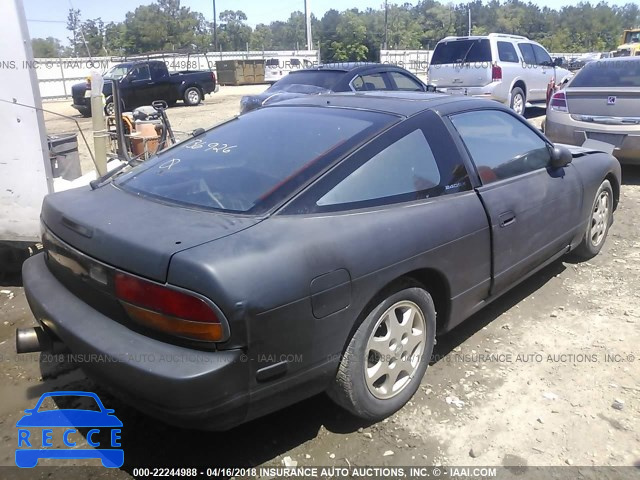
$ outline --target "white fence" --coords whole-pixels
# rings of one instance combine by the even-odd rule
[[[65,98],[71,96],[71,88],[73,84],[81,82],[89,76],[92,70],[103,72],[114,65],[129,60],[147,59],[141,55],[127,58],[112,57],[76,58],[44,58],[36,59],[28,68],[36,69],[41,95],[43,99]],[[256,51],[234,52],[214,52],[205,54],[179,55],[168,53],[163,56],[154,55],[149,58],[164,60],[170,71],[191,70],[211,70],[215,72],[215,62],[222,60],[277,59],[284,64],[294,58],[310,61],[314,64],[318,62],[318,51],[303,51]]]
[[[392,64],[406,69],[417,75],[426,75],[432,52],[432,50],[380,50],[380,63]]]

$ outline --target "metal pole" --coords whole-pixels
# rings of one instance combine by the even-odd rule
[[[468,13],[468,35],[471,36],[471,29],[472,31],[471,22],[471,7],[469,4]]]
[[[389,1],[385,0],[385,4],[384,25],[384,49],[387,50],[388,48],[388,2]]]
[[[310,8],[309,4],[310,0],[305,0],[305,5],[306,27],[306,33],[307,47],[307,51],[311,51],[313,46],[311,26],[311,21],[310,14],[311,16]]]
[[[218,51],[217,34],[217,23],[216,4],[216,0],[213,0],[213,29],[214,51]]]
[[[91,77],[91,97],[90,97],[92,113],[92,124],[95,155],[95,163],[97,171],[97,176],[100,177],[107,173],[107,156],[106,158],[107,135],[105,127],[104,109],[102,94],[104,81],[101,75],[97,72],[92,72]]]

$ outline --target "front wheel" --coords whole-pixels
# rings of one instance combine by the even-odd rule
[[[196,87],[191,87],[186,90],[184,94],[183,99],[186,104],[190,106],[198,105],[202,100],[202,96],[200,90]]]
[[[358,417],[371,421],[377,421],[389,416],[404,406],[417,390],[430,360],[435,342],[436,313],[431,295],[421,288],[411,287],[396,292],[385,299],[370,312],[354,334],[342,357],[336,377],[328,391],[329,396],[339,405]]]
[[[585,234],[580,244],[574,251],[575,255],[584,259],[588,259],[597,255],[603,247],[608,231],[613,219],[613,193],[611,185],[608,180],[604,180],[597,191],[592,208],[591,213]]]
[[[115,106],[113,101],[113,97],[109,96],[106,100],[105,106],[104,107],[104,111],[105,115],[110,116],[114,116],[115,114]]]
[[[526,100],[525,95],[522,89],[516,86],[511,92],[510,108],[516,113],[520,115],[524,115],[526,106]]]

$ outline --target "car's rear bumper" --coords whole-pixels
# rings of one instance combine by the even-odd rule
[[[437,86],[438,90],[448,94],[457,94],[498,101],[499,102],[508,105],[510,99],[508,94],[502,86],[502,82],[493,82],[483,86],[447,86],[443,87]]]
[[[26,296],[30,306],[39,323],[66,345],[89,375],[108,388],[117,396],[141,411],[176,425],[202,429],[225,430],[246,420],[248,404],[249,367],[242,350],[210,351],[196,350],[170,344],[142,335],[103,315],[78,298],[62,285],[46,266],[44,254],[37,254],[23,264],[23,279]]]
[[[552,111],[548,108],[545,123],[545,135],[552,141],[556,143],[564,143],[574,145],[581,145],[588,139],[602,141],[614,145],[613,155],[622,162],[640,164],[640,126],[613,125],[597,124],[589,122],[584,122],[573,119],[569,113]]]
[[[87,99],[78,100],[74,99],[72,105],[73,108],[83,115],[87,116],[91,114],[91,108],[90,101]]]

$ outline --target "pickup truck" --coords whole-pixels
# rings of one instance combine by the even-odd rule
[[[112,94],[112,85],[110,80],[115,79],[119,81],[120,89],[120,95],[126,109],[130,109],[143,105],[151,104],[155,100],[165,100],[170,107],[180,99],[187,105],[197,105],[204,99],[205,94],[216,93],[218,89],[215,74],[209,71],[187,71],[169,72],[166,65],[163,61],[137,61],[118,64],[109,69],[103,76],[105,80],[103,91],[105,98],[105,113],[111,116],[114,112]],[[86,117],[91,116],[90,95],[90,82],[80,83],[72,86],[73,107]]]

